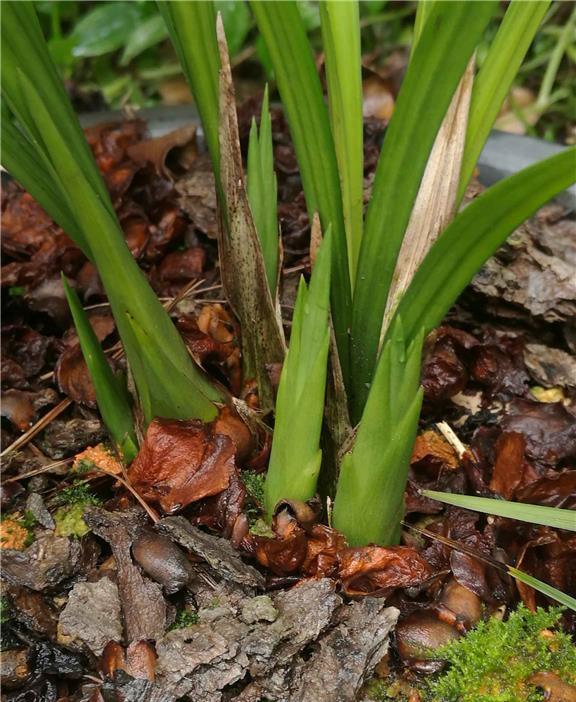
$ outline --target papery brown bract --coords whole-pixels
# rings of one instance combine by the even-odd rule
[[[420,585],[430,577],[432,573],[430,566],[415,549],[401,546],[389,547],[368,546],[360,548],[348,548],[340,552],[339,557],[340,564],[339,573],[342,583],[343,591],[349,596],[384,594],[396,588],[402,588]]]
[[[213,425],[195,421],[183,421],[154,419],[148,427],[145,438],[138,455],[130,467],[129,478],[134,488],[146,499],[157,503],[165,513],[173,513],[202,498],[218,494],[228,487],[235,465],[235,447],[233,441],[227,436],[215,433]]]

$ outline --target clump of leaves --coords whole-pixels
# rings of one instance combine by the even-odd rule
[[[169,631],[180,629],[197,624],[199,620],[197,612],[187,609],[179,611],[173,624],[169,627]]]
[[[545,699],[544,694],[529,680],[533,674],[544,672],[554,673],[563,681],[569,684],[576,684],[576,650],[567,634],[549,631],[558,624],[562,611],[559,607],[548,610],[539,608],[534,614],[521,605],[505,622],[494,618],[480,624],[466,636],[449,644],[436,654],[449,663],[449,669],[430,686],[427,699],[431,702],[438,700],[446,702],[536,702]]]

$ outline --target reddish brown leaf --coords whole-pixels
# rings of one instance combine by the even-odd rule
[[[206,261],[206,250],[200,247],[193,247],[182,251],[178,251],[170,253],[165,257],[159,267],[158,272],[161,281],[172,283],[181,283],[192,280],[202,274]]]
[[[520,502],[567,509],[576,509],[576,470],[566,470],[561,472],[550,471],[540,478],[516,491],[516,499]]]
[[[524,464],[525,442],[523,435],[513,432],[504,432],[498,439],[495,446],[496,456],[492,478],[489,486],[491,490],[500,494],[506,499],[510,499],[523,478],[524,472]]]
[[[339,565],[338,556],[339,552],[345,548],[347,544],[343,534],[325,525],[317,524],[312,527],[308,534],[306,556],[302,567],[302,571],[305,575],[318,578],[327,577],[336,577]]]
[[[67,348],[61,355],[55,367],[55,376],[59,389],[67,396],[74,401],[92,408],[96,408],[96,392],[87,367],[79,343]]]
[[[391,589],[409,587],[421,584],[430,576],[432,572],[427,562],[412,548],[399,546],[395,547],[368,546],[360,548],[348,548],[339,553],[340,569],[340,576],[345,594],[350,596],[383,594]]]
[[[528,680],[531,684],[541,688],[546,692],[546,698],[547,702],[576,702],[576,686],[563,681],[556,672],[542,671],[529,676]]]
[[[307,555],[307,537],[305,532],[298,523],[287,511],[283,511],[274,518],[273,525],[273,531],[277,534],[276,538],[269,538],[249,535],[243,544],[249,543],[248,548],[252,551],[261,565],[269,569],[277,575],[283,576],[298,572],[301,568]]]
[[[138,455],[130,467],[129,478],[133,486],[144,498],[157,503],[165,513],[173,513],[202,498],[220,493],[228,486],[235,467],[235,446],[228,436],[216,433],[212,425],[193,420],[185,421],[154,419],[148,427],[145,438]]]

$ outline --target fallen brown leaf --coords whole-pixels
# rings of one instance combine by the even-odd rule
[[[235,445],[230,437],[216,433],[214,426],[193,420],[185,421],[154,419],[149,425],[139,453],[129,469],[128,477],[133,486],[143,498],[157,503],[165,513],[171,514],[202,498],[220,493],[228,486],[235,467]]]

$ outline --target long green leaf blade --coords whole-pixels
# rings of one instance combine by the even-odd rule
[[[219,175],[219,145],[218,136],[219,114],[219,84],[218,79],[220,64],[216,33],[216,15],[213,2],[209,0],[186,0],[179,2],[159,0],[157,4],[166,24],[171,39],[185,73],[201,119],[206,141],[212,162],[214,173]]]
[[[510,575],[517,580],[529,586],[548,597],[576,612],[576,599],[552,586],[512,566],[506,566]]]
[[[375,376],[361,420],[353,449],[342,461],[333,511],[333,525],[344,533],[350,545],[365,545],[369,543],[390,544],[398,543],[404,509],[404,493],[411,453],[416,435],[422,399],[420,384],[420,366],[422,335],[407,346],[401,321],[397,319],[381,354]]]
[[[89,373],[94,385],[98,407],[106,426],[128,462],[136,456],[138,449],[133,422],[129,396],[126,390],[122,385],[121,379],[115,376],[112,370],[76,293],[69,285],[66,279],[62,274],[62,280],[66,296],[77,332],[81,348]]]
[[[339,2],[320,2],[320,13],[327,82],[331,124],[339,170],[348,253],[348,265],[352,289],[354,285],[363,227],[363,126],[361,61],[359,7],[357,0],[343,0]]]
[[[384,142],[377,168],[371,200],[367,212],[354,293],[354,305],[352,325],[352,357],[354,361],[353,391],[350,399],[353,420],[358,421],[364,406],[374,371],[378,349],[383,315],[397,257],[430,152],[440,125],[467,64],[496,6],[494,2],[440,2],[434,3],[412,56]]]
[[[267,278],[272,298],[276,299],[276,293],[278,274],[279,246],[279,236],[277,206],[277,181],[273,166],[273,150],[271,120],[269,110],[268,86],[266,86],[261,113],[260,132],[253,118],[249,140],[247,167],[247,191],[254,222],[260,241],[266,269]]]
[[[44,179],[46,192],[54,191],[57,195],[52,205],[45,196],[42,203],[50,216],[63,226],[74,225],[66,232],[73,237],[82,234],[76,242],[88,252],[97,267],[110,302],[139,393],[147,394],[145,374],[136,372],[141,366],[140,349],[126,318],[130,313],[142,328],[148,330],[158,353],[167,348],[172,362],[180,369],[188,390],[185,410],[188,418],[213,419],[217,412],[212,402],[222,397],[194,365],[178,332],[128,250],[106,188],[48,52],[32,3],[5,2],[3,6],[2,37],[3,44],[2,79],[2,97],[19,122],[18,141],[14,131],[2,124],[5,140],[9,145],[11,160],[17,160],[20,150],[29,163],[34,159],[41,167],[36,180]],[[156,413],[156,407],[170,408],[170,395],[160,382],[154,392],[152,409],[147,421]],[[171,412],[164,414],[158,412],[159,416],[173,416]]]
[[[347,247],[337,162],[328,114],[310,46],[295,2],[273,2],[267,0],[260,2],[251,2],[251,7],[271,58],[280,94],[285,110],[299,165],[310,221],[318,211],[323,231],[331,224],[333,233],[332,254],[332,315],[343,374],[347,383],[350,376],[349,345],[349,332],[351,316],[351,291],[347,259]]]
[[[438,501],[465,509],[508,518],[572,531],[576,531],[576,511],[551,507],[520,503],[497,499],[463,495],[427,490],[421,491],[425,496]]]
[[[483,264],[504,242],[511,233],[540,207],[574,182],[576,171],[576,148],[572,147],[524,170],[494,185],[464,209],[438,239],[422,263],[400,303],[398,309],[406,328],[407,338],[413,338],[422,328],[427,333],[440,323],[452,305]]]
[[[272,517],[275,505],[282,499],[306,500],[314,496],[321,464],[320,436],[323,418],[329,343],[329,299],[330,283],[331,233],[329,229],[319,250],[309,286],[301,279],[293,318],[290,345],[283,367],[276,401],[275,426],[270,461],[265,483],[265,507],[268,518]]]
[[[540,0],[529,2],[522,0],[511,0],[503,20],[491,45],[487,56],[475,79],[471,102],[470,112],[458,199],[461,200],[492,126],[540,24],[550,4],[550,0]]]

